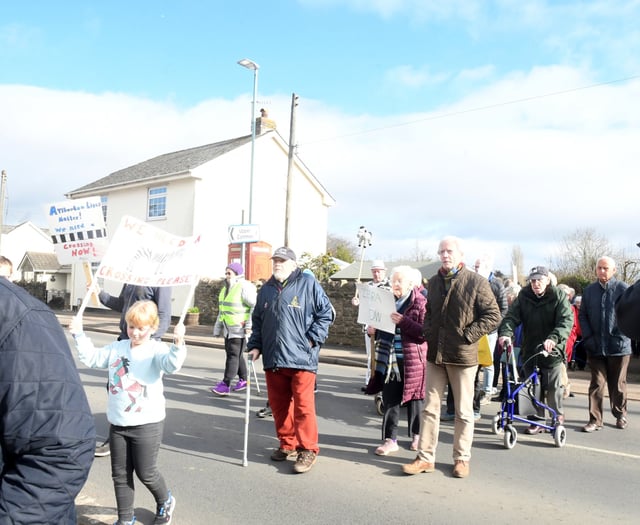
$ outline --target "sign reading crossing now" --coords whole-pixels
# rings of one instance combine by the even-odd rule
[[[256,242],[260,240],[259,226],[254,224],[243,224],[241,225],[231,225],[228,230],[230,243],[247,243]]]

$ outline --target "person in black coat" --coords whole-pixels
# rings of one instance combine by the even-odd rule
[[[23,289],[0,276],[0,523],[18,525],[76,525],[77,521],[74,501],[87,479],[93,459],[95,443],[94,419],[65,335],[54,313],[43,303],[33,297]]]

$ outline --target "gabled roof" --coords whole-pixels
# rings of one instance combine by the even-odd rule
[[[332,280],[357,280],[359,276],[362,281],[369,281],[372,279],[371,274],[371,265],[373,261],[363,261],[361,274],[359,275],[360,269],[360,261],[357,261],[333,274],[330,278]],[[402,265],[406,265],[417,269],[421,272],[423,279],[429,279],[437,272],[441,265],[441,261],[395,261],[391,263],[385,263],[388,276],[393,267]]]
[[[164,154],[112,173],[98,180],[69,192],[65,196],[70,197],[74,194],[128,184],[162,177],[187,173],[192,170],[251,141],[250,135],[215,143]],[[265,132],[263,136],[269,133]]]
[[[49,253],[26,251],[22,260],[18,266],[18,270],[40,272],[55,273],[62,270],[70,269],[70,265],[61,265],[58,261],[57,257],[55,253]]]

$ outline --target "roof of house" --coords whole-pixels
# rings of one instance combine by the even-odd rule
[[[19,270],[24,270],[38,272],[56,273],[57,272],[66,270],[70,270],[70,265],[61,265],[55,253],[49,253],[26,251],[24,256],[18,267]]]
[[[357,261],[333,274],[330,278],[332,280],[355,280],[368,281],[372,279],[371,272],[371,265],[373,261],[362,261],[362,268],[360,271],[360,261]],[[423,279],[429,279],[437,272],[441,265],[440,261],[396,261],[385,264],[389,273],[395,266],[405,265],[416,268],[421,272]]]
[[[251,135],[164,154],[117,171],[86,185],[69,192],[67,196],[82,192],[95,190],[137,182],[159,177],[179,174],[188,172],[251,141]],[[269,133],[265,132],[263,136]]]

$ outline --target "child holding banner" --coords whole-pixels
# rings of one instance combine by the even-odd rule
[[[134,489],[132,479],[134,471],[156,499],[157,509],[154,525],[170,523],[176,502],[157,467],[157,457],[162,438],[165,415],[165,402],[162,379],[165,373],[175,373],[180,369],[186,357],[185,334],[184,324],[178,323],[174,330],[174,343],[169,346],[165,343],[151,339],[159,324],[158,309],[153,301],[146,300],[134,303],[126,313],[127,333],[129,338],[111,343],[102,348],[96,348],[91,341],[83,332],[81,317],[75,316],[69,328],[75,340],[79,358],[87,367],[109,369],[109,376],[107,417],[111,425],[109,434],[112,458],[112,471],[118,514],[116,525],[129,525],[135,522],[134,511]]]

